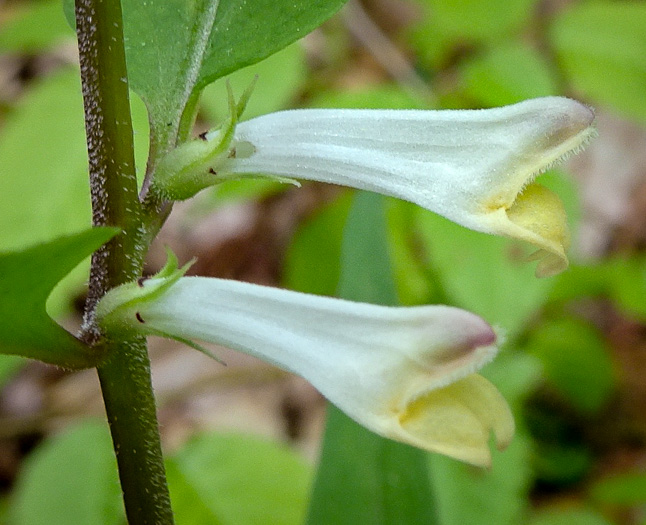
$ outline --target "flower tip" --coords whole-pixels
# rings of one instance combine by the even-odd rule
[[[539,262],[536,268],[535,274],[537,278],[546,278],[555,276],[567,269],[569,265],[569,261],[564,253],[550,253],[549,251],[541,249],[535,252],[527,258],[527,262],[538,260]]]

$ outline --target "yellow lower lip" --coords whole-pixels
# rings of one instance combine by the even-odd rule
[[[562,203],[558,196],[546,188],[533,182],[519,194],[510,208],[506,210],[507,217],[510,222],[527,233],[520,237],[537,246],[538,250],[530,259],[539,259],[536,274],[540,277],[545,277],[557,274],[567,268],[568,262],[565,252],[569,245],[570,240],[566,214]]]

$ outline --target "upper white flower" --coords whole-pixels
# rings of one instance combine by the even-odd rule
[[[226,154],[211,164],[214,180],[244,176],[275,176],[320,181],[368,190],[410,201],[474,230],[517,238],[535,244],[543,257],[536,272],[543,277],[557,273],[567,266],[566,250],[569,242],[565,213],[558,197],[545,188],[533,183],[534,178],[553,164],[579,148],[593,133],[594,114],[586,105],[564,97],[545,97],[495,109],[430,111],[416,110],[349,110],[305,109],[273,113],[237,124]],[[206,135],[207,142],[223,134],[219,131]]]

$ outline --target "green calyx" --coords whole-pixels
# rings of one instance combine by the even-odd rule
[[[157,336],[175,340],[199,351],[225,365],[212,351],[193,341],[155,328],[146,323],[140,312],[147,306],[154,302],[166,293],[187,271],[196,260],[191,260],[180,269],[176,255],[167,247],[167,261],[164,267],[156,274],[149,278],[144,278],[120,286],[109,291],[98,303],[95,311],[96,321],[107,338],[116,337],[135,332],[140,334]]]
[[[236,103],[231,87],[227,82],[229,109],[229,115],[219,128],[210,132],[202,134],[199,138],[183,143],[161,158],[153,176],[151,191],[157,194],[162,200],[185,200],[192,197],[200,191],[221,181],[218,177],[218,166],[232,154],[231,144],[234,137],[236,126],[246,106],[255,85],[255,79]]]
[[[98,303],[95,312],[96,320],[104,333],[108,337],[114,336],[133,331],[137,325],[141,323],[139,311],[143,305],[154,301],[161,296],[186,273],[195,260],[192,260],[182,267],[178,267],[178,259],[171,250],[167,248],[167,261],[164,267],[156,274],[148,278],[142,278],[136,281],[124,284],[109,291]]]

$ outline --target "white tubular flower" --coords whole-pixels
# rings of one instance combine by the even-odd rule
[[[456,308],[444,306],[386,307],[306,294],[234,281],[199,277],[182,277],[180,272],[165,271],[142,283],[125,285],[108,293],[97,308],[97,318],[106,334],[129,330],[175,338],[183,341],[196,339],[220,344],[260,358],[307,379],[326,397],[359,423],[381,435],[431,451],[437,452],[480,466],[490,465],[489,437],[493,430],[499,448],[504,448],[513,437],[514,423],[507,403],[494,386],[476,372],[494,357],[496,337],[491,327],[478,316]]]
[[[294,110],[269,114],[237,125],[228,157],[213,168],[218,177],[265,176],[291,177],[333,183],[372,191],[410,201],[469,228],[487,233],[504,235],[530,242],[539,249],[534,258],[540,259],[536,275],[547,276],[561,272],[567,265],[566,251],[569,241],[565,213],[558,197],[543,187],[533,183],[534,178],[553,164],[581,147],[593,133],[594,114],[587,106],[564,97],[545,97],[526,101],[505,107],[485,110],[422,111],[414,110]]]

